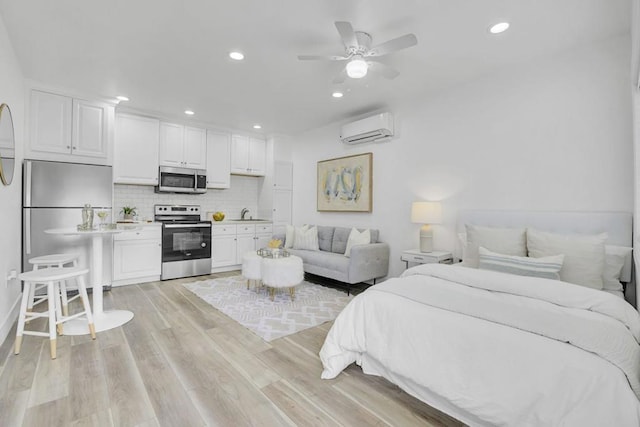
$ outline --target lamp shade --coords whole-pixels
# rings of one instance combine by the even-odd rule
[[[438,202],[413,202],[411,212],[411,219],[412,223],[427,224],[438,224],[442,222],[442,213],[441,204]]]

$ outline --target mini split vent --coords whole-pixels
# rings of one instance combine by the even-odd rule
[[[340,138],[343,143],[348,144],[357,144],[371,142],[380,142],[389,140],[394,134],[393,117],[389,112],[379,114],[344,125],[341,130]]]

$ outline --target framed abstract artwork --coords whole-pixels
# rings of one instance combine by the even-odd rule
[[[372,212],[372,152],[362,154],[326,160],[317,162],[317,210],[329,212]]]

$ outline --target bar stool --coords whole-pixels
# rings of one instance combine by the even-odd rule
[[[25,272],[19,275],[19,279],[24,281],[24,286],[17,328],[15,347],[15,355],[19,354],[23,335],[29,335],[49,337],[50,341],[51,359],[56,359],[56,326],[59,325],[60,334],[62,331],[62,324],[67,321],[85,315],[87,319],[89,329],[92,339],[95,339],[95,329],[84,279],[89,270],[76,267],[52,267]],[[84,311],[68,316],[62,314],[58,296],[59,290],[59,283],[70,279],[76,279],[79,293],[84,307]],[[48,310],[41,312],[36,312],[28,310],[28,305],[32,289],[38,285],[47,285],[47,295],[41,299],[48,301]],[[23,329],[26,322],[41,317],[48,318],[48,333]],[[43,302],[39,300],[34,305]]]
[[[73,268],[77,266],[79,255],[75,253],[61,253],[59,254],[53,254],[35,257],[28,260],[29,263],[33,265],[33,270],[38,270],[44,268],[59,267],[63,267],[67,264],[72,264]],[[62,300],[62,311],[65,316],[68,316],[68,303],[79,296],[76,296],[69,300],[67,296],[67,291],[65,282],[60,282],[60,296]],[[35,299],[35,292],[45,287],[47,285],[42,285],[36,288],[36,286],[31,287],[31,294],[29,297],[28,307],[30,311],[33,307]],[[39,300],[40,303],[43,300]]]

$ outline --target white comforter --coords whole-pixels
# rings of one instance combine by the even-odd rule
[[[559,281],[523,277],[460,267],[431,264],[411,268],[400,279],[392,279],[371,288],[354,299],[337,318],[320,352],[324,370],[321,378],[332,379],[355,360],[366,373],[382,375],[397,383],[411,394],[471,424],[502,425],[595,425],[640,426],[640,403],[637,396],[640,389],[640,316],[629,304],[612,295]]]

